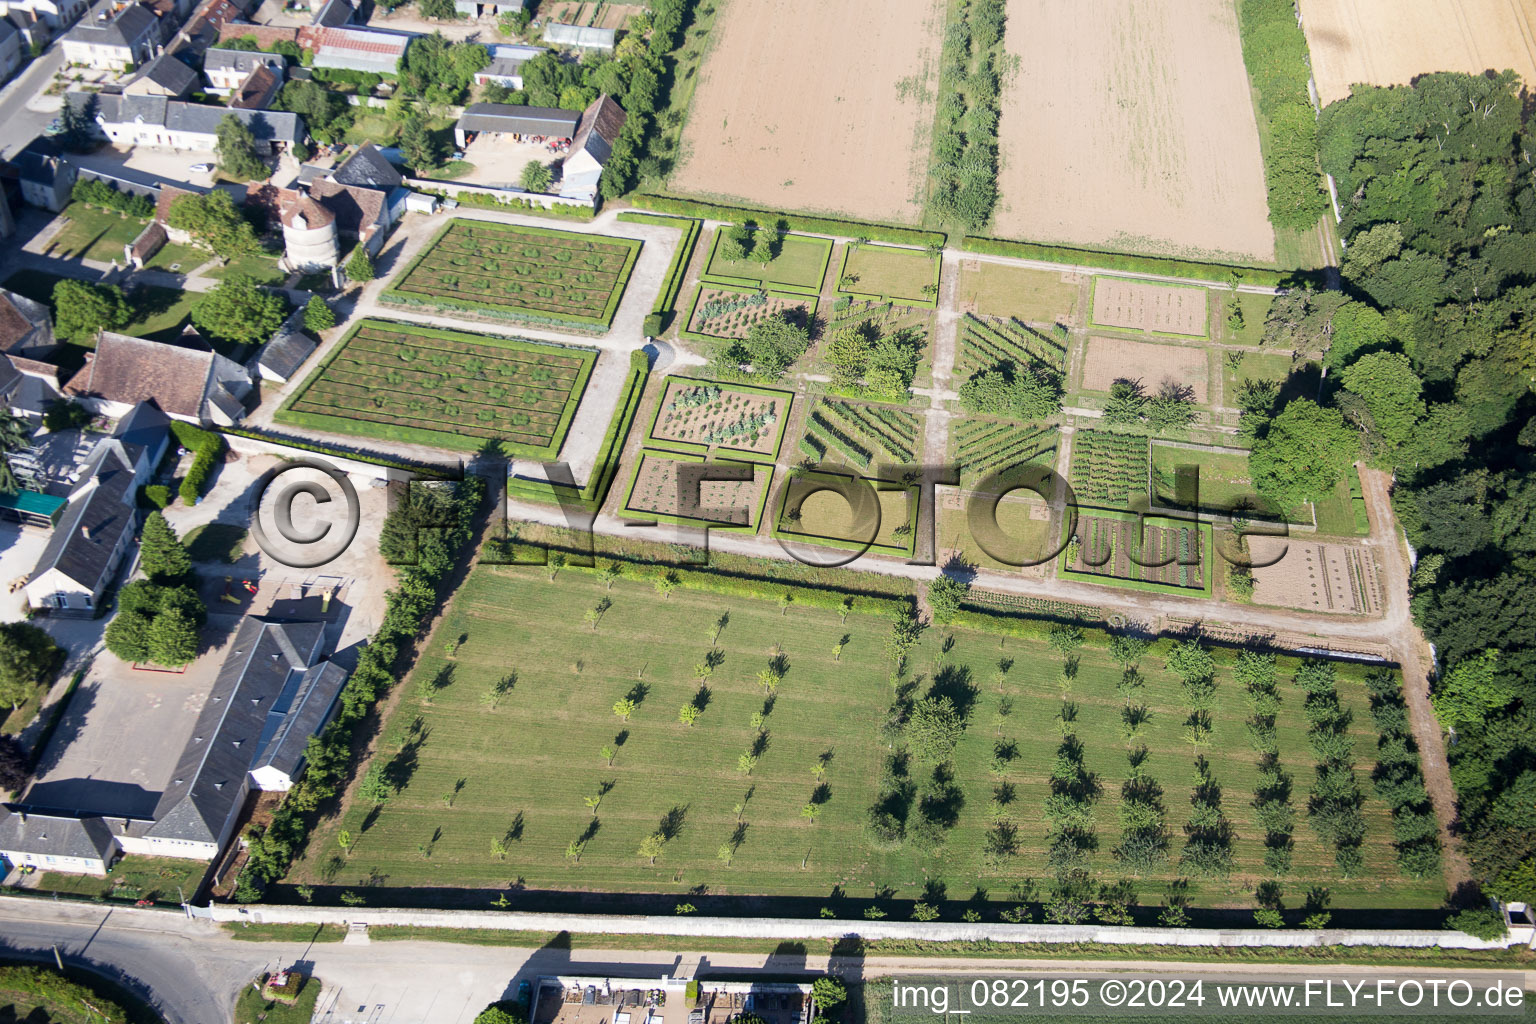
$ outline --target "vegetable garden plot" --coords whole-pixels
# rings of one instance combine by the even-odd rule
[[[684,521],[756,529],[773,470],[772,464],[751,463],[752,479],[737,481],[703,480],[695,487],[678,488],[680,467],[701,461],[698,456],[683,456],[643,449],[623,508],[623,512],[651,516],[669,521]]]
[[[968,370],[989,368],[1008,361],[1022,367],[1038,364],[1060,372],[1066,362],[1066,335],[1041,331],[1014,319],[982,318],[968,312],[961,322],[958,361],[962,369]]]
[[[1079,502],[1109,505],[1113,507],[1128,507],[1131,496],[1145,493],[1147,488],[1149,453],[1148,439],[1144,436],[1119,434],[1102,431],[1078,431],[1073,443],[1069,481]]]
[[[813,410],[800,443],[801,454],[818,461],[839,459],[866,470],[873,461],[910,464],[915,456],[919,420],[913,412],[902,408],[823,399]]]
[[[671,379],[660,401],[650,434],[650,440],[665,445],[669,442],[683,446],[685,450],[702,450],[714,445],[730,451],[771,458],[777,454],[790,404],[789,392],[723,384],[684,378]]]
[[[712,338],[744,338],[755,323],[767,317],[781,313],[801,322],[808,320],[816,308],[816,298],[812,296],[792,296],[705,285],[697,294],[687,329],[690,333]]]
[[[476,308],[608,326],[642,243],[636,240],[512,226],[479,221],[455,220],[405,269],[386,296],[429,305]]]
[[[1204,286],[1162,285],[1111,277],[1095,277],[1092,295],[1091,323],[1101,326],[1198,337],[1206,337],[1209,294]]]
[[[1210,551],[1210,526],[1205,524],[1153,517],[1143,520],[1130,514],[1094,514],[1094,510],[1083,510],[1062,560],[1064,576],[1095,577],[1107,584],[1149,589],[1173,588],[1211,593],[1206,566]]]
[[[964,419],[956,429],[956,460],[964,477],[963,484],[975,484],[988,475],[1004,472],[1028,464],[1050,465],[1054,463],[1058,440],[1057,428],[1049,426],[1038,427],[1006,421]]]
[[[509,453],[542,456],[557,454],[596,357],[592,351],[375,321],[363,321],[276,415],[277,421],[341,432],[473,451],[488,440],[498,440]]]

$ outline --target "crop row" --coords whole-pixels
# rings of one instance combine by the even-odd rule
[[[495,245],[505,246],[515,244],[547,250],[566,249],[581,252],[623,252],[626,247],[612,243],[595,242],[589,237],[570,233],[550,234],[533,234],[509,225],[500,225],[489,222],[470,223],[463,220],[454,222],[439,244],[447,243],[461,239],[485,239]]]
[[[581,357],[558,354],[552,346],[549,352],[497,347],[475,342],[457,342],[424,335],[382,331],[366,327],[359,330],[346,347],[396,356],[405,361],[414,360],[419,353],[430,352],[427,360],[436,366],[447,365],[446,356],[462,355],[488,363],[536,364],[532,371],[520,366],[506,372],[532,372],[536,379],[549,379],[540,375],[540,366],[569,369],[571,379],[576,376],[582,363]],[[474,372],[467,361],[464,369]]]
[[[872,457],[870,452],[847,435],[825,417],[820,410],[812,411],[807,430],[807,436],[814,435],[828,446],[838,451],[860,468],[869,468]]]
[[[1055,451],[1054,428],[1028,429],[1009,423],[984,424],[982,428],[960,435],[957,456],[963,470],[970,472],[986,472],[996,469],[1006,470],[1035,461]]]
[[[903,410],[889,410],[836,401],[823,401],[821,408],[839,420],[855,433],[864,435],[875,442],[893,458],[903,463],[910,462],[914,456],[915,432],[916,420]],[[903,413],[909,419],[905,422],[898,416],[882,416],[881,413]]]
[[[1126,495],[1145,486],[1149,460],[1148,440],[1143,436],[1117,434],[1101,431],[1088,431],[1078,434],[1075,442],[1070,472],[1071,484],[1081,497],[1099,500],[1113,499],[1122,502]]]
[[[1014,321],[984,321],[969,312],[963,321],[961,339],[962,359],[973,365],[991,367],[1008,361],[1022,367],[1038,364],[1059,370],[1065,362],[1065,347],[1056,341]]]
[[[318,383],[291,407],[294,412],[345,416],[349,419],[395,426],[436,428],[450,422],[453,432],[467,437],[500,439],[537,446],[547,445],[552,437],[552,430],[529,431],[528,416],[518,413],[501,415],[492,407],[478,407],[455,398],[408,398],[370,393],[354,395],[329,389]]]

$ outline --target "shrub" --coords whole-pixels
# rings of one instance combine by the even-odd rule
[[[648,337],[656,337],[660,335],[664,329],[664,315],[659,312],[652,312],[645,317],[643,325],[643,333]]]
[[[216,463],[224,454],[225,442],[220,434],[204,430],[180,421],[171,421],[172,433],[181,446],[195,453],[193,461],[180,485],[179,492],[181,498],[187,505],[195,505],[205,491],[211,474]]]
[[[1506,936],[1507,930],[1502,915],[1491,907],[1480,907],[1475,909],[1464,910],[1450,916],[1446,922],[1448,927],[1486,941],[1492,941]]]

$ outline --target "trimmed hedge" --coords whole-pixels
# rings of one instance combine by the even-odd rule
[[[510,497],[546,504],[560,504],[563,495],[567,502],[574,501],[586,510],[595,512],[602,504],[617,472],[624,445],[643,396],[644,385],[649,373],[649,360],[643,351],[635,351],[630,354],[630,370],[618,404],[600,446],[598,457],[586,486],[578,491],[566,486],[547,482],[508,478],[507,489]]]
[[[696,219],[654,215],[626,210],[617,217],[619,221],[682,229],[683,233],[653,307],[652,316],[659,317],[660,327],[654,332],[650,331],[651,318],[647,318],[647,333],[653,336],[665,328],[669,319],[667,315],[673,312],[695,245],[703,227],[703,221]]]
[[[419,476],[440,479],[450,479],[454,474],[446,469],[428,464],[397,459],[352,451],[311,441],[295,439],[284,435],[273,434],[239,427],[226,426],[217,428],[222,434],[247,438],[301,450],[412,473]]]
[[[947,242],[947,235],[941,232],[738,207],[650,194],[637,194],[629,198],[636,206],[657,211],[737,223],[750,219],[759,223],[785,221],[789,231],[865,238],[921,246]]]
[[[173,420],[170,425],[172,433],[180,446],[195,453],[193,461],[179,487],[179,496],[188,505],[195,505],[207,489],[208,480],[217,462],[227,449],[223,437],[218,433],[205,430],[181,421]]]
[[[1234,279],[1239,283],[1276,286],[1294,278],[1294,273],[1265,268],[1201,262],[1082,249],[1064,246],[996,239],[977,236],[967,236],[961,245],[965,251],[1060,263],[1076,264],[1106,269],[1165,275],[1224,284]]]

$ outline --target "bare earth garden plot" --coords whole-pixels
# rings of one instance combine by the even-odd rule
[[[1093,336],[1088,339],[1081,386],[1084,390],[1108,393],[1116,380],[1140,380],[1148,393],[1156,393],[1166,380],[1188,389],[1196,405],[1205,406],[1208,397],[1209,363],[1207,351],[1202,348],[1172,344],[1161,345],[1110,337]]]
[[[1252,536],[1247,539],[1255,563],[1261,566],[1253,570],[1255,603],[1310,611],[1345,614],[1380,614],[1383,609],[1377,564],[1373,551],[1360,545],[1325,542],[1306,536],[1293,536],[1288,538]]]
[[[595,361],[593,350],[442,330],[377,320],[363,320],[275,414],[276,422],[360,436],[473,451],[489,440],[499,441],[508,454],[553,458],[558,453]]]
[[[772,209],[829,212],[864,220],[913,222],[921,215],[921,191],[928,155],[927,134],[933,122],[945,4],[921,0],[894,10],[880,0],[866,0],[796,7],[791,17],[777,0],[733,0],[720,6],[684,132],[681,161],[667,184],[672,191],[733,199]]]
[[[1083,508],[1061,559],[1061,576],[1138,590],[1174,590],[1188,596],[1211,596],[1212,531],[1209,523],[1156,517],[1139,518],[1136,514]]]
[[[1083,766],[1097,781],[1097,846],[1083,862],[1095,879],[1125,876],[1112,851],[1121,844],[1120,795],[1129,775],[1121,670],[1099,646],[1080,648],[1076,673],[1064,691],[1061,658],[1042,642],[962,629],[928,630],[910,656],[908,700],[944,695],[958,702],[965,724],[946,776],[915,757],[896,762],[882,727],[893,699],[885,617],[769,601],[681,588],[663,597],[631,566],[610,589],[594,572],[481,566],[454,597],[374,749],[389,792],[379,807],[353,799],[319,827],[286,882],[317,885],[316,901],[334,902],[348,888],[376,906],[399,900],[483,908],[504,892],[515,907],[535,890],[683,894],[706,885],[710,896],[752,893],[829,900],[833,886],[862,901],[888,885],[895,899],[920,898],[925,880],[947,885],[946,900],[966,901],[982,886],[984,921],[1031,897],[1009,891],[1050,885],[1048,823],[1042,814],[1063,739],[1049,724],[1069,714]],[[1159,790],[1170,840],[1170,860],[1140,873],[1138,903],[1155,907],[1167,881],[1178,875],[1197,753],[1224,793],[1232,873],[1192,879],[1191,905],[1252,907],[1252,892],[1265,873],[1265,834],[1250,803],[1260,780],[1259,758],[1248,742],[1249,697],[1220,652],[1204,742],[1192,747],[1185,696],[1158,654],[1141,658],[1136,696],[1143,773]],[[1344,878],[1306,814],[1315,765],[1293,666],[1281,670],[1274,732],[1296,815],[1290,873],[1281,878],[1291,907],[1313,883],[1330,887],[1335,907],[1435,907],[1445,896],[1439,876],[1416,882],[1397,870],[1388,807],[1363,784],[1364,870]],[[1358,775],[1369,780],[1377,742],[1356,667],[1340,666],[1338,689]],[[882,780],[911,788],[899,807],[909,838],[879,843],[869,832],[870,808],[886,804]],[[1013,662],[998,682],[998,658]],[[933,831],[936,845],[910,837]],[[297,898],[282,885],[272,899]],[[777,678],[771,694],[759,678]]]
[[[1092,323],[1098,326],[1198,337],[1206,337],[1209,295],[1206,288],[1152,284],[1111,277],[1096,277],[1092,292]]]
[[[743,480],[680,480],[680,470],[689,465],[704,462],[701,456],[642,449],[622,509],[626,515],[685,524],[711,524],[745,528],[753,532],[759,523],[774,471],[772,464],[750,463],[750,478]]]
[[[493,315],[545,319],[605,328],[609,327],[642,244],[637,240],[516,226],[456,218],[405,269],[382,296],[386,301],[484,312]]]
[[[1005,77],[1001,101],[999,203],[992,233],[998,237],[1224,259],[1272,260],[1274,252],[1257,127],[1239,41],[1234,5],[1224,0],[1182,0],[1152,5],[1126,0],[1092,4],[1063,4],[1048,0],[1010,0],[1004,43],[1018,69]]]

